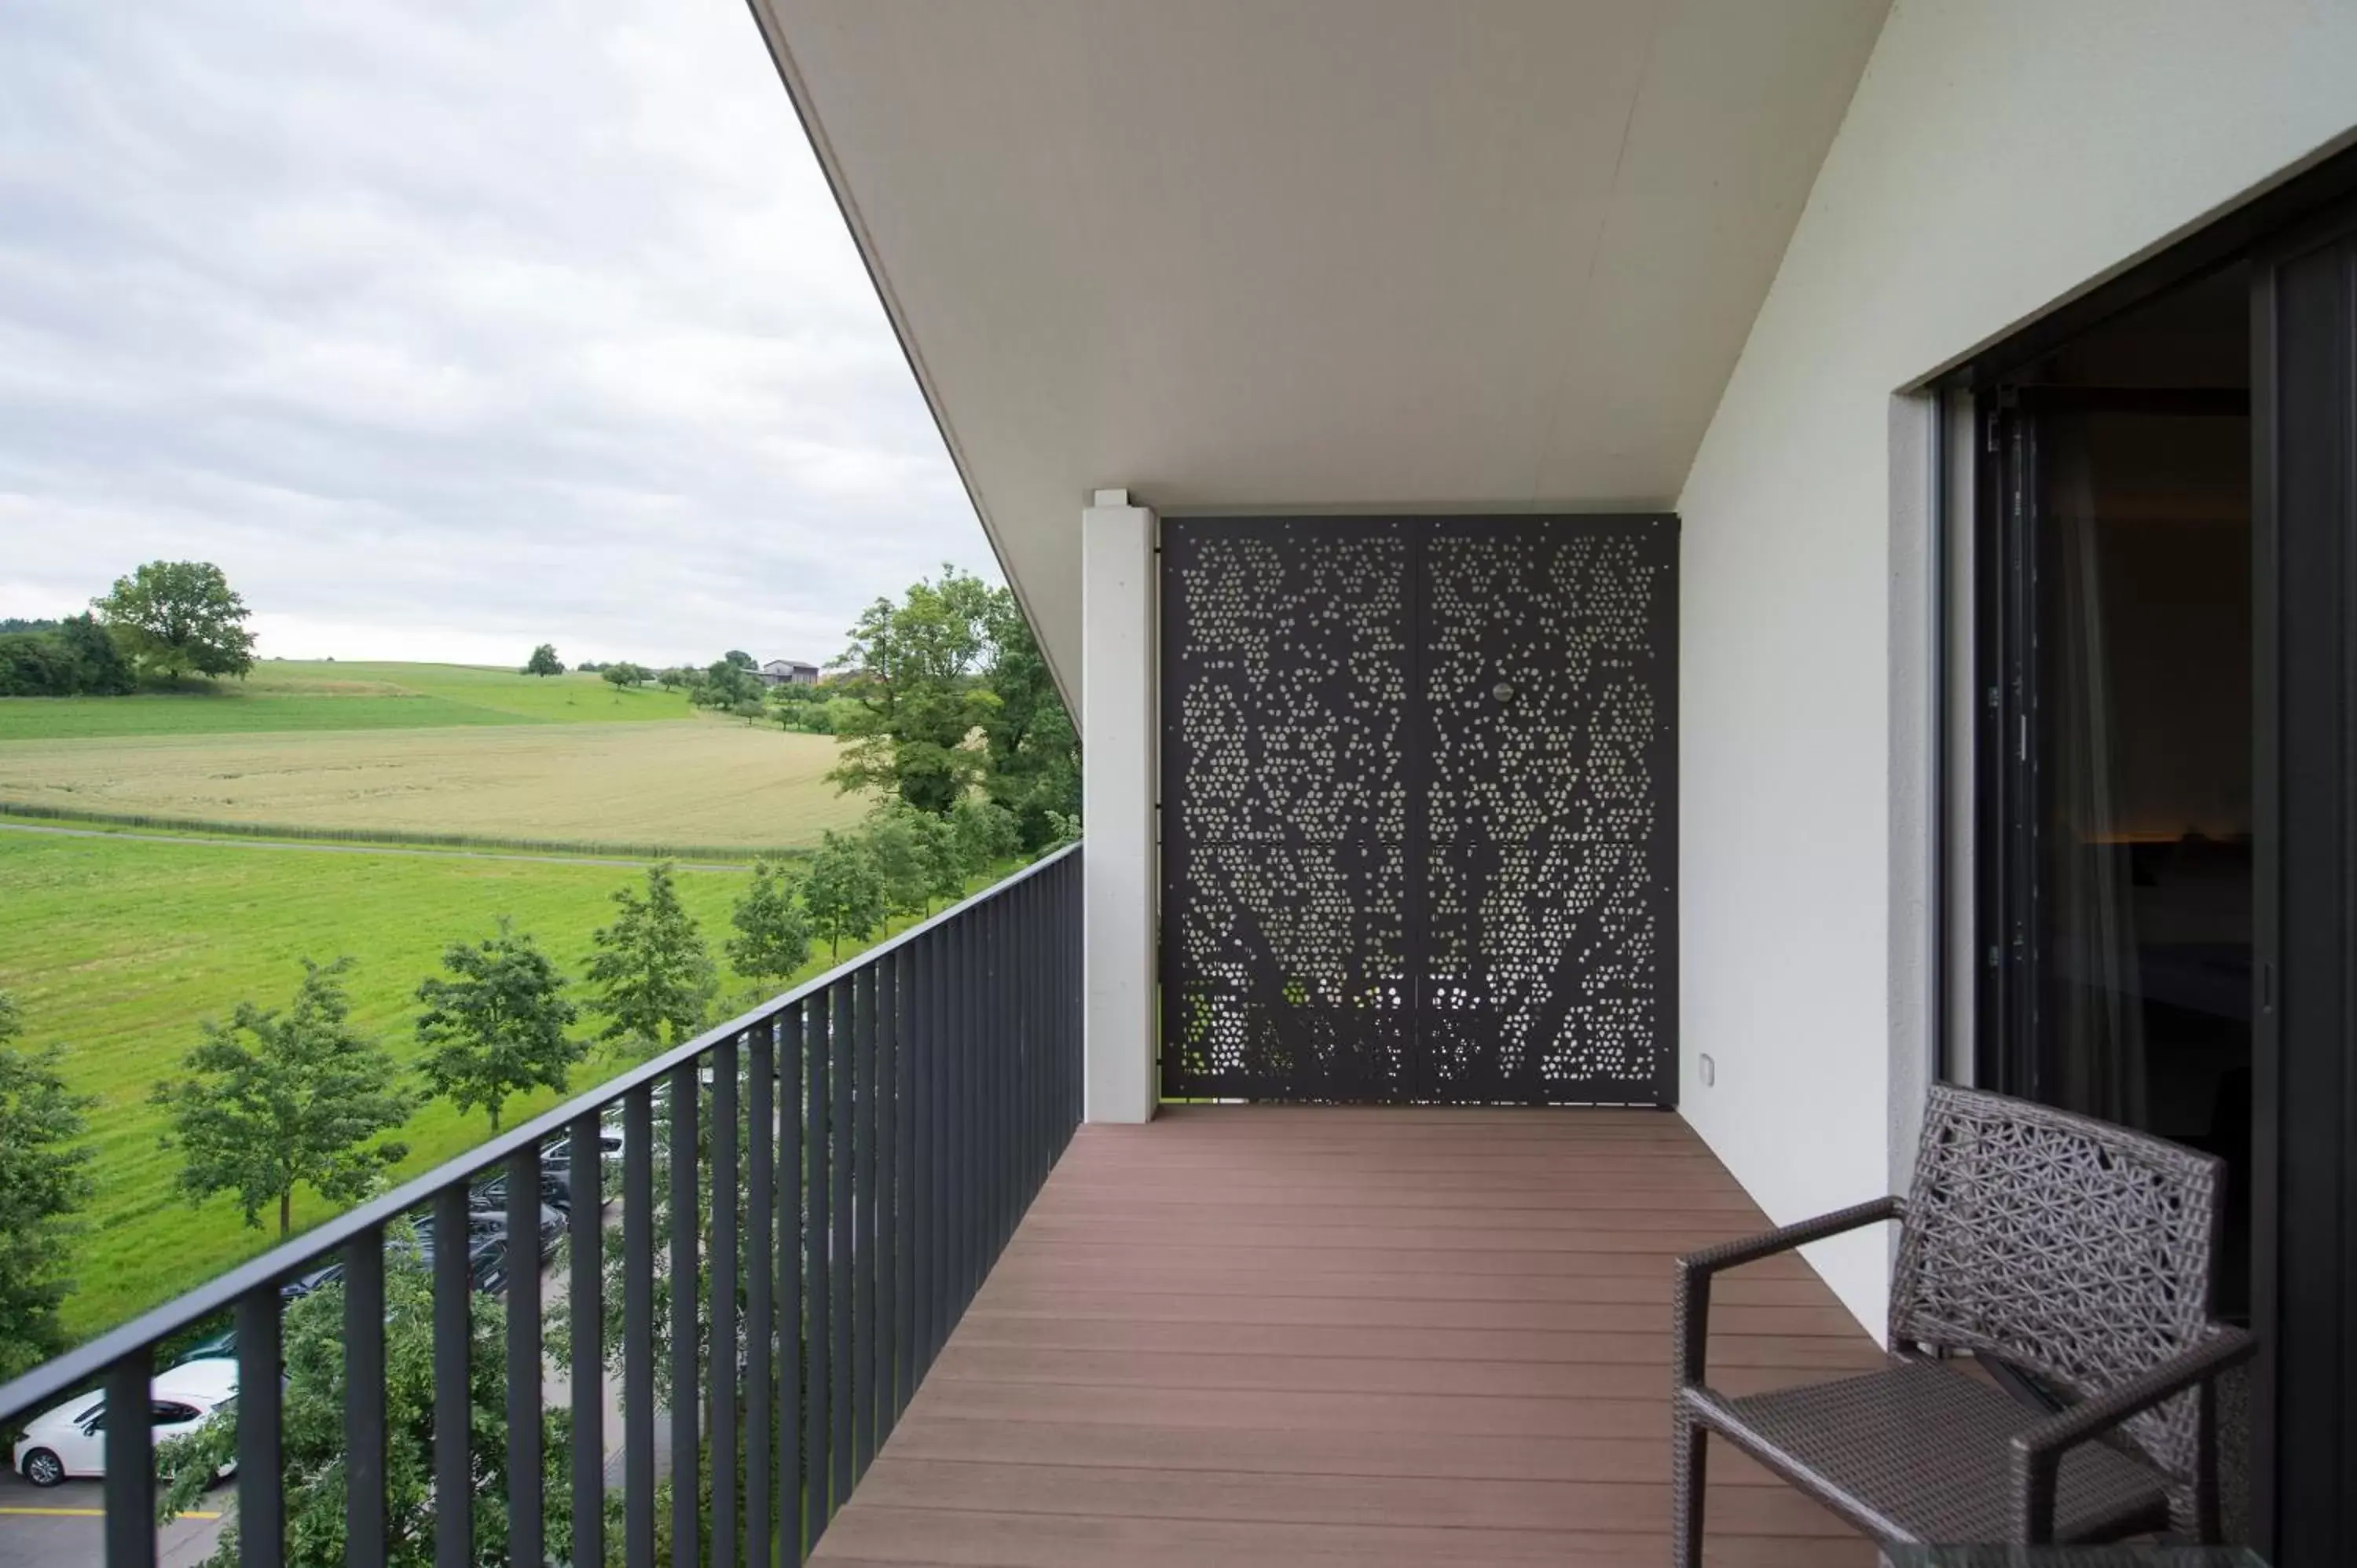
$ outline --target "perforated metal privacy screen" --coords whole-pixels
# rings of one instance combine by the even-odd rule
[[[1672,518],[1165,519],[1162,562],[1163,1090],[1172,1098],[1452,1102],[1674,1103],[1675,519]]]

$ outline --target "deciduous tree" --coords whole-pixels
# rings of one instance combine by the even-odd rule
[[[254,635],[244,627],[250,612],[218,566],[210,563],[155,561],[140,565],[132,575],[117,579],[108,594],[91,603],[131,659],[142,669],[178,678],[191,671],[210,677],[244,674],[252,668]]]
[[[813,935],[829,943],[831,960],[838,957],[841,940],[862,940],[884,921],[886,898],[882,879],[867,844],[861,838],[830,830],[824,833],[802,891]]]
[[[983,787],[989,797],[1013,814],[1023,848],[1037,851],[1056,840],[1055,814],[1076,818],[1081,803],[1081,742],[1029,626],[1011,591],[1002,587],[992,593],[985,618],[991,654],[983,679],[998,701],[980,721],[985,741]]]
[[[945,814],[983,775],[986,762],[974,736],[999,701],[978,676],[987,650],[989,588],[978,578],[945,564],[940,578],[911,585],[899,604],[878,598],[852,628],[850,646],[835,662],[838,690],[855,703],[835,730],[845,740],[843,759],[828,777],[845,791],[885,789],[920,811]]]
[[[725,658],[711,663],[696,682],[691,693],[691,701],[700,706],[732,711],[743,703],[761,703],[765,690],[759,677],[748,667]]]
[[[811,920],[802,903],[796,880],[766,859],[756,859],[750,886],[736,906],[731,919],[737,934],[726,943],[726,954],[735,972],[750,981],[773,983],[783,982],[808,962],[812,940]]]
[[[860,830],[882,889],[884,913],[888,916],[920,912],[929,906],[931,886],[924,837],[915,820],[925,815],[896,799],[880,803]]]
[[[68,1346],[56,1313],[69,1291],[69,1243],[79,1228],[72,1218],[87,1200],[92,1185],[86,1169],[91,1152],[78,1141],[87,1129],[83,1112],[95,1100],[70,1092],[62,1077],[63,1052],[54,1047],[36,1054],[18,1050],[13,1043],[21,1031],[20,1013],[11,994],[0,991],[0,1382],[6,1382]]]
[[[420,982],[415,997],[425,1009],[415,1023],[418,1039],[427,1051],[420,1066],[432,1090],[465,1112],[479,1105],[487,1110],[491,1129],[497,1132],[505,1099],[537,1087],[565,1090],[571,1067],[586,1055],[587,1045],[568,1036],[578,1011],[562,993],[568,982],[528,934],[514,932],[507,917],[500,918],[495,934],[477,943],[454,942],[446,949],[443,963],[450,977],[431,976]]]
[[[219,1191],[233,1194],[248,1225],[261,1228],[260,1211],[275,1202],[281,1236],[291,1229],[291,1200],[296,1187],[307,1185],[329,1200],[347,1203],[362,1199],[408,1151],[402,1142],[371,1140],[405,1121],[415,1101],[398,1087],[398,1069],[389,1055],[349,1024],[349,1003],[340,982],[350,959],[321,966],[306,959],[306,975],[291,1007],[282,1012],[241,1001],[227,1026],[206,1021],[201,1041],[185,1060],[192,1078],[157,1084],[151,1099],[167,1112],[171,1130],[163,1142],[184,1155],[179,1184],[192,1204]]]
[[[566,667],[560,660],[553,644],[544,642],[535,647],[522,671],[526,674],[546,677],[564,674]]]
[[[647,670],[630,661],[618,661],[605,665],[599,672],[603,680],[619,689],[636,688],[651,677]]]
[[[714,967],[698,927],[679,900],[670,862],[649,866],[643,894],[627,885],[611,896],[620,911],[612,924],[595,932],[596,951],[586,972],[608,1021],[599,1038],[624,1044],[643,1055],[693,1036],[704,1025],[716,985]]]
[[[1019,853],[1022,843],[1019,828],[1012,813],[994,800],[970,796],[958,803],[949,819],[962,868],[966,875],[978,875]]]

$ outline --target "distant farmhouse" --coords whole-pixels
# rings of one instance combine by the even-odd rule
[[[759,675],[765,684],[772,687],[788,684],[810,686],[818,684],[820,671],[814,664],[791,660],[770,660],[759,667]]]

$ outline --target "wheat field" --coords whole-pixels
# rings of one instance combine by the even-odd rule
[[[720,717],[619,724],[530,724],[493,726],[11,741],[0,746],[0,800],[27,805],[302,827],[683,844],[802,845],[861,815],[866,802],[840,793],[823,777],[837,758],[834,740]]]

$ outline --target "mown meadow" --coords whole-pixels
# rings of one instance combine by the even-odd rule
[[[163,1116],[148,1097],[198,1041],[202,1019],[225,1020],[241,999],[283,1006],[302,977],[301,960],[354,959],[348,980],[356,1019],[406,1061],[416,1056],[414,990],[451,941],[484,937],[505,914],[577,977],[617,888],[640,877],[638,867],[587,859],[600,845],[800,848],[860,819],[870,802],[826,782],[835,742],[695,710],[682,693],[650,685],[619,690],[592,673],[539,677],[468,666],[264,661],[245,679],[179,693],[0,700],[0,982],[23,1009],[27,1046],[63,1045],[71,1087],[98,1099],[89,1116],[97,1192],[83,1219],[65,1326],[80,1337],[125,1319],[274,1242],[219,1197],[192,1209],[173,1187],[179,1156],[158,1145]],[[680,865],[678,888],[722,969],[716,1018],[756,994],[725,962],[729,912],[749,876],[732,854],[730,865]],[[583,850],[584,856],[378,849],[252,836],[281,830],[317,837],[433,832]],[[404,1130],[413,1173],[482,1140],[489,1122],[432,1101]],[[199,832],[39,831],[40,808],[236,825],[249,836],[212,843]],[[576,1091],[623,1064],[597,1054],[575,1073]],[[331,1208],[306,1191],[295,1207],[297,1226],[322,1219]],[[545,1091],[508,1106],[509,1122],[555,1102]],[[807,972],[831,961],[820,944]]]
[[[467,854],[37,832],[0,827],[0,988],[14,992],[25,1015],[27,1045],[64,1044],[71,1086],[99,1099],[90,1114],[97,1192],[78,1246],[77,1288],[66,1308],[66,1326],[78,1337],[94,1333],[267,1248],[276,1236],[248,1229],[225,1197],[192,1208],[172,1187],[178,1156],[158,1145],[162,1117],[147,1097],[198,1040],[200,1019],[224,1019],[241,997],[282,1005],[300,981],[302,958],[357,960],[348,978],[355,1018],[406,1061],[415,1056],[414,990],[450,941],[486,935],[502,913],[533,935],[568,973],[579,974],[595,929],[611,917],[610,892],[640,875],[629,866]],[[759,993],[728,970],[720,950],[746,872],[681,865],[678,890],[722,968],[718,1017]],[[418,1112],[401,1134],[411,1147],[402,1172],[415,1173],[484,1139],[489,1122],[435,1101]],[[576,1091],[624,1063],[600,1053],[576,1072]],[[557,1101],[545,1090],[509,1104],[508,1125]],[[296,1225],[317,1222],[333,1210],[306,1191],[296,1201]],[[804,974],[817,973],[832,961],[821,943]]]

